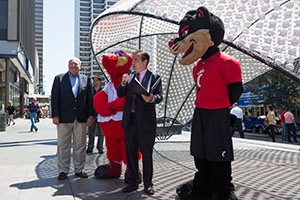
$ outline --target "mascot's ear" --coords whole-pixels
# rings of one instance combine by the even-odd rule
[[[214,46],[217,46],[222,42],[224,35],[225,32],[224,25],[221,19],[210,12],[209,13],[208,9],[205,7],[202,6],[197,9],[197,17],[205,19],[204,20],[204,27],[208,28],[211,36],[212,41],[214,42]],[[198,21],[200,21],[199,19]]]
[[[205,23],[209,23],[210,19],[210,14],[207,8],[203,6],[202,6],[198,8],[197,11],[197,18],[203,18],[205,22]]]

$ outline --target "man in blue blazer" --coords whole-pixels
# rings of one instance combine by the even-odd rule
[[[54,80],[51,93],[51,102],[53,123],[58,126],[57,127],[58,142],[57,147],[58,169],[59,173],[58,180],[66,180],[70,167],[70,160],[71,146],[73,146],[73,157],[75,173],[75,176],[82,178],[86,178],[89,176],[83,171],[85,163],[86,138],[87,126],[91,126],[93,122],[92,92],[91,80],[86,76],[79,73],[81,66],[81,61],[77,58],[70,58],[68,66],[70,70],[66,73],[57,75]]]
[[[124,129],[126,146],[128,167],[129,171],[128,185],[122,189],[123,192],[131,192],[137,190],[139,182],[138,169],[138,148],[141,151],[143,164],[143,176],[144,192],[149,195],[153,195],[154,192],[152,180],[153,174],[153,160],[152,156],[156,133],[156,116],[155,105],[162,101],[162,86],[159,75],[154,74],[149,70],[147,68],[150,58],[148,53],[142,50],[138,50],[133,53],[133,68],[136,71],[129,76],[128,74],[123,75],[122,82],[117,91],[119,97],[126,97],[126,99],[123,116],[123,125]],[[134,93],[132,86],[133,78],[137,78],[140,83],[146,88],[150,88],[158,83],[157,87],[152,91],[150,92],[149,96]]]

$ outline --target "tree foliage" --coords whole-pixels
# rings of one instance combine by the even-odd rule
[[[276,107],[299,107],[297,99],[299,100],[300,96],[300,83],[293,80],[281,73],[275,70],[270,70],[270,71],[262,75],[251,81],[244,86],[246,90],[247,89],[251,90],[255,94],[259,96],[263,96],[265,106],[270,104]]]

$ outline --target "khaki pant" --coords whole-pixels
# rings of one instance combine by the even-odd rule
[[[69,173],[70,167],[71,143],[73,147],[73,161],[74,165],[75,173],[77,173],[81,172],[84,168],[86,156],[85,152],[86,148],[86,136],[87,128],[86,123],[80,123],[76,120],[72,123],[60,123],[57,127],[58,142],[57,146],[57,150],[58,168],[59,173],[63,172],[67,174]],[[72,139],[73,139],[73,143],[72,144]]]

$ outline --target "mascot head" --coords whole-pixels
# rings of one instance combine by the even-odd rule
[[[123,74],[129,73],[128,72],[129,70],[132,65],[132,59],[126,52],[119,50],[121,51],[113,52],[115,53],[106,54],[102,57],[101,62],[104,68],[105,68],[111,79],[111,81],[114,85],[116,89],[120,84],[122,79]]]
[[[218,46],[219,46],[223,39],[224,35],[224,27],[223,23],[221,19],[211,13],[204,7],[200,7],[196,10],[192,10],[186,13],[184,17],[180,22],[179,32],[178,30],[179,37],[169,41],[170,52],[174,55],[184,54],[179,60],[179,63],[183,65],[189,65],[201,58],[205,59],[219,50]]]

